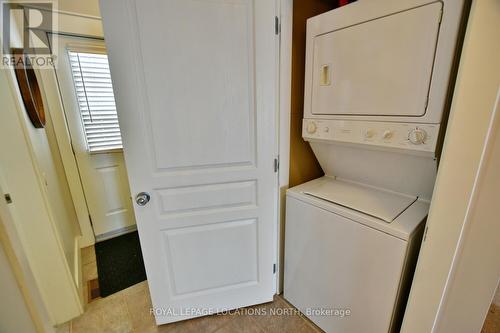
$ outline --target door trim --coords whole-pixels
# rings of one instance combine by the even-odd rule
[[[54,131],[69,187],[71,196],[75,209],[82,236],[80,243],[81,248],[93,245],[95,242],[95,238],[92,227],[77,164],[73,151],[65,116],[56,73],[54,69],[38,71],[39,76],[41,80],[41,87],[44,92],[45,100],[49,110],[48,114],[52,121],[54,127]],[[58,12],[59,20],[64,16],[64,22],[73,23],[69,30],[70,25],[59,25],[58,31],[46,31],[55,35],[72,35],[78,37],[97,39],[102,41],[103,37],[102,28],[96,29],[96,21],[101,25],[101,18],[89,17],[68,13],[64,13]]]
[[[291,114],[291,86],[292,64],[292,32],[293,10],[293,0],[277,0],[277,5],[276,13],[279,14],[280,32],[278,36],[279,49],[278,59],[279,63],[277,67],[279,71],[277,76],[278,82],[277,110],[279,119],[277,120],[278,149],[277,153],[279,166],[278,171],[277,215],[276,224],[276,272],[275,276],[276,282],[276,286],[275,293],[281,294],[283,290],[284,264],[284,236],[285,214],[286,191],[289,187],[290,138]]]

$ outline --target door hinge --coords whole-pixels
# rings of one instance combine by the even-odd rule
[[[274,172],[278,172],[279,170],[279,158],[275,158],[274,161]]]
[[[279,16],[275,16],[275,35],[279,35],[281,31],[281,26],[280,21],[278,17]]]
[[[274,275],[276,273],[276,269],[277,267],[275,262],[273,265],[273,273]]]

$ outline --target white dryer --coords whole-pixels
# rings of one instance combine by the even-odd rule
[[[448,105],[464,4],[463,0],[359,0],[354,3],[309,19],[307,25],[306,68],[303,131],[303,138],[309,142],[326,176],[288,190],[286,203],[284,297],[327,333],[382,333],[398,331],[402,320],[432,194],[437,168],[436,151],[438,147],[443,116]]]

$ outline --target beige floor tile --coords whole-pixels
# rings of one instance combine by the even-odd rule
[[[92,262],[96,262],[96,260],[95,249],[93,245],[92,246],[86,247],[81,249],[82,266],[83,265],[88,264]]]
[[[238,316],[231,316],[227,323],[220,328],[215,331],[215,333],[232,333],[236,332],[243,333],[263,333],[265,332],[257,323],[251,316],[243,315]]]
[[[63,324],[58,326],[56,329],[56,333],[70,333],[70,322]]]
[[[86,307],[89,301],[89,295],[88,286],[88,282],[84,280],[82,286],[82,291],[83,295],[84,305]]]
[[[223,326],[228,323],[228,319],[226,316],[218,315],[209,316],[201,317],[174,323],[165,325],[158,326],[158,332],[163,333],[201,333],[199,332],[211,333],[215,331]]]
[[[264,333],[314,333],[318,332],[315,327],[299,315],[295,314],[292,307],[278,296],[273,302],[244,309],[235,314],[217,315],[202,317],[160,326],[156,326],[154,317],[150,314],[151,302],[147,280],[105,298],[98,299],[88,304],[84,314],[72,322],[71,333],[78,333],[117,332],[122,333],[132,332],[137,333]],[[278,309],[288,309],[288,313],[281,315],[273,315],[269,313],[271,308]],[[65,330],[60,333],[70,333]]]
[[[147,292],[145,293],[149,294],[149,291],[147,282],[146,280],[141,282],[127,288],[119,292],[125,296],[133,294],[135,294],[140,291]]]
[[[115,294],[108,297],[96,300],[88,304],[88,305],[84,314],[73,321],[71,332],[76,333],[127,333],[133,331],[131,321],[123,295]]]
[[[304,332],[316,332],[321,333],[324,331],[316,325],[306,317],[304,315],[300,315],[300,318],[306,323]],[[277,301],[283,306],[290,308],[295,309],[286,299],[284,299],[282,295],[277,295],[276,294],[275,299]]]
[[[264,308],[266,311],[266,315],[252,316],[252,318],[266,333],[280,333],[284,332],[291,333],[310,333],[317,332],[313,326],[306,322],[306,319],[297,313],[296,309],[290,306],[278,296],[276,296],[274,302],[257,306],[257,308]]]
[[[146,280],[122,291],[129,313],[134,332],[149,333],[157,333],[161,332],[176,333],[185,333],[212,332],[224,325],[227,321],[226,316],[210,316],[158,326],[156,324],[154,317],[150,312],[152,306],[148,286]]]
[[[123,291],[125,301],[134,331],[139,332],[148,331],[153,333],[156,326],[154,316],[149,312],[152,306],[149,293],[145,283],[139,283]]]

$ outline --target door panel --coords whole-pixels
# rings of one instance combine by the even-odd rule
[[[91,174],[85,176],[91,178],[93,187],[87,190],[88,194],[93,192],[95,196],[86,200],[91,203],[92,207],[96,207],[103,215],[98,214],[94,214],[93,225],[94,231],[97,236],[118,230],[135,224],[135,219],[132,212],[130,193],[128,186],[127,175],[123,157],[123,153],[116,153],[111,153],[97,154],[90,156],[90,161],[94,169],[89,170]],[[100,192],[94,193],[95,189]],[[102,222],[98,220],[103,218]]]
[[[108,152],[90,153],[88,150],[77,97],[73,80],[71,66],[68,56],[68,49],[75,50],[88,50],[88,52],[105,52],[105,46],[102,40],[64,36],[58,36],[59,65],[56,69],[57,77],[72,144],[74,151],[86,200],[88,209],[92,219],[92,227],[97,240],[101,240],[135,229],[135,218],[133,213],[126,167],[122,151],[116,150]]]
[[[242,181],[222,184],[194,186],[190,186],[161,190],[157,190],[160,208],[160,214],[184,214],[196,211],[203,213],[207,213],[207,211],[215,209],[219,210],[223,209],[230,210],[234,210],[235,208],[248,207],[256,208],[257,203],[256,198],[257,194],[256,181]]]
[[[174,297],[183,296],[197,292],[204,292],[213,293],[218,289],[220,290],[252,284],[257,284],[257,269],[258,265],[257,258],[257,222],[255,218],[249,220],[231,221],[194,227],[169,230],[164,232],[166,246],[168,247],[168,271],[172,272],[172,288]],[[204,260],[200,262],[200,248],[204,249]]]
[[[134,205],[152,300],[155,307],[170,309],[177,315],[155,315],[158,324],[181,320],[217,311],[271,301],[274,293],[273,265],[275,260],[277,177],[273,165],[276,149],[276,56],[277,40],[274,34],[275,2],[266,0],[140,1],[105,0],[101,4],[105,33],[132,193],[149,192],[152,200],[145,206]],[[194,308],[201,311],[187,314],[181,311]]]
[[[162,62],[157,61],[158,53],[154,52],[142,52],[145,84],[147,89],[149,106],[153,110],[168,110],[168,112],[152,112],[147,122],[151,130],[151,137],[147,144],[152,146],[157,170],[202,168],[245,165],[253,165],[255,160],[254,78],[253,57],[254,52],[253,37],[253,11],[251,1],[191,1],[179,0],[151,3],[153,7],[143,4],[137,7],[137,18],[141,25],[139,30],[140,48],[144,50],[155,50],[166,56]],[[159,25],[156,20],[164,20],[170,24]],[[166,43],[158,45],[160,36]]]

